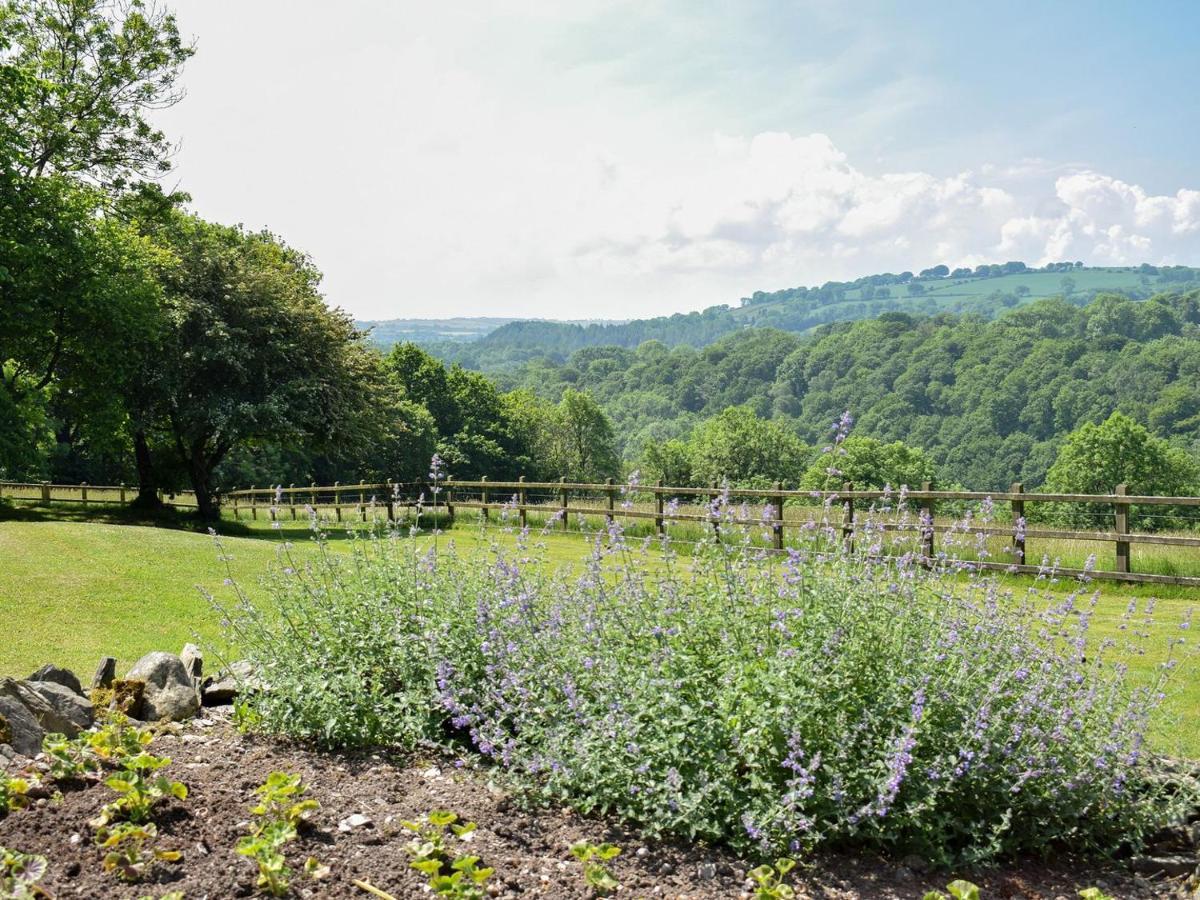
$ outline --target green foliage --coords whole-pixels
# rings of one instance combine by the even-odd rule
[[[292,872],[285,862],[284,847],[297,838],[298,830],[320,806],[316,800],[302,798],[305,790],[300,774],[275,771],[269,774],[267,780],[254,791],[259,800],[250,810],[254,818],[250,827],[250,833],[240,838],[236,846],[236,852],[253,860],[258,868],[257,886],[272,896],[284,896],[289,890]],[[310,856],[305,864],[305,874],[311,878],[325,877],[329,869]]]
[[[843,482],[851,482],[858,490],[883,489],[886,485],[898,490],[902,485],[917,489],[925,481],[934,479],[935,467],[933,460],[922,450],[908,446],[899,441],[887,443],[868,437],[853,435],[840,443],[838,455],[817,460],[806,470],[799,483],[802,488],[814,490],[827,490],[840,488]]]
[[[49,733],[43,737],[43,752],[48,759],[50,777],[57,780],[77,779],[94,773],[100,769],[100,761],[97,755],[91,753],[86,736],[72,740],[59,733]]]
[[[182,65],[193,51],[181,41],[174,16],[138,0],[125,4],[104,0],[73,0],[67,3],[47,3],[36,0],[9,0],[0,19],[0,50],[7,49],[1,63],[26,77],[26,102],[0,103],[0,133],[8,138],[14,164],[25,174],[64,173],[85,175],[104,182],[124,183],[130,176],[156,174],[167,170],[170,146],[163,133],[152,126],[146,114],[175,102],[183,95],[174,88]]]
[[[31,785],[28,779],[16,776],[0,777],[0,817],[9,812],[24,808],[28,803],[28,793]]]
[[[1146,428],[1121,412],[1115,412],[1099,425],[1087,422],[1068,435],[1047,475],[1045,490],[1052,493],[1111,494],[1118,484],[1125,484],[1129,494],[1141,495],[1190,496],[1200,493],[1200,462],[1184,451],[1151,434]],[[1132,524],[1142,527],[1161,525],[1161,518],[1168,515],[1174,525],[1196,516],[1195,512],[1186,508],[1136,507],[1131,511]],[[1093,523],[1093,510],[1063,503],[1063,508],[1057,511],[1057,517],[1070,523],[1085,526]]]
[[[810,455],[808,450],[795,434],[781,423],[761,418],[747,405],[727,409],[696,427],[689,441],[690,466],[693,484],[708,485],[727,481],[732,484],[766,487],[777,480],[792,484],[799,480]]]
[[[948,894],[936,890],[927,892],[924,896],[923,900],[962,900],[980,900],[980,889],[975,885],[962,879],[953,881],[947,885]]]
[[[37,884],[46,874],[48,867],[46,858],[40,855],[26,854],[0,846],[0,897],[4,900],[31,900],[38,896],[45,896],[36,888]]]
[[[773,866],[764,864],[757,867],[748,873],[749,878],[754,882],[754,897],[758,900],[790,900],[796,896],[793,888],[785,882],[786,875],[795,867],[795,861],[789,858],[779,858]]]
[[[759,526],[722,525],[722,542],[706,536],[680,566],[671,547],[626,542],[617,525],[581,565],[555,572],[523,538],[513,552],[496,542],[481,559],[384,533],[351,540],[346,554],[325,554],[320,565],[275,575],[263,599],[223,611],[272,690],[250,698],[258,729],[332,746],[442,746],[479,752],[531,798],[621,817],[647,832],[729,843],[743,852],[778,853],[797,839],[805,846],[917,852],[939,865],[980,862],[1066,840],[1081,851],[1139,844],[1190,798],[1170,796],[1141,749],[1174,667],[1162,666],[1132,680],[1123,661],[1146,650],[1151,628],[1122,628],[1120,643],[1093,641],[1086,595],[1011,596],[996,577],[873,559],[867,547],[841,551],[834,521],[809,529],[788,559],[763,558],[751,540]],[[455,820],[435,816],[412,827],[416,860],[448,855],[442,831]],[[302,634],[273,626],[281,618],[306,624]]]
[[[170,764],[171,759],[141,752],[121,758],[119,771],[105,779],[104,784],[118,794],[118,799],[104,806],[98,816],[91,821],[92,827],[102,827],[114,822],[122,821],[137,824],[149,822],[156,805],[169,798],[185,800],[188,794],[186,785],[155,773]]]
[[[450,845],[451,837],[462,843],[470,841],[476,828],[475,822],[459,823],[457,813],[445,810],[433,810],[420,820],[402,822],[402,826],[414,834],[414,838],[405,846],[411,858],[410,866],[427,876],[430,890],[436,895],[461,900],[482,900],[487,882],[494,873],[492,868],[479,866],[480,857],[454,852]]]
[[[106,851],[103,862],[104,871],[114,874],[122,880],[131,882],[142,880],[156,862],[175,862],[182,858],[182,852],[158,849],[152,846],[157,839],[157,827],[152,823],[136,824],[132,822],[121,822],[99,828],[96,835],[96,843],[101,849]]]
[[[570,846],[570,852],[582,864],[585,884],[597,894],[602,896],[614,892],[619,888],[619,884],[608,869],[605,863],[615,859],[621,852],[621,848],[611,843],[593,844],[584,838]]]

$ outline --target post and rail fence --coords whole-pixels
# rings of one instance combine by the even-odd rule
[[[443,514],[452,518],[462,510],[476,510],[484,525],[492,521],[491,512],[508,511],[525,527],[530,513],[558,519],[567,531],[571,517],[651,522],[660,535],[673,523],[709,523],[718,533],[722,524],[761,526],[769,537],[769,550],[785,551],[788,532],[812,528],[812,518],[803,513],[825,504],[841,512],[834,526],[846,543],[855,541],[863,515],[870,512],[873,504],[897,502],[899,491],[858,490],[848,483],[836,491],[787,490],[777,482],[770,488],[677,487],[658,484],[622,485],[610,479],[604,484],[565,481],[531,482],[522,477],[516,481],[446,479],[435,496],[429,482],[390,482],[252,487],[222,492],[221,499],[236,519],[297,519],[304,508],[331,511],[337,521],[384,518],[392,522],[421,503],[427,511],[436,501]],[[1200,564],[1200,536],[1130,531],[1130,507],[1200,507],[1200,497],[1135,496],[1119,484],[1111,494],[1027,493],[1019,482],[1006,491],[943,491],[928,482],[903,494],[918,516],[908,521],[873,520],[871,527],[882,532],[910,531],[919,539],[919,558],[931,564],[940,560],[937,535],[964,534],[963,526],[936,520],[937,504],[988,503],[998,510],[1006,503],[1012,524],[972,524],[964,533],[1005,541],[1009,560],[970,560],[974,567],[1033,574],[1045,572],[1045,566],[1029,563],[1029,541],[1080,541],[1114,545],[1113,569],[1056,568],[1056,573],[1132,583],[1159,583],[1200,588],[1200,576],[1134,572],[1132,545],[1154,545],[1193,549]],[[0,499],[39,503],[127,503],[136,496],[136,489],[121,486],[65,485],[0,481]],[[1026,506],[1048,503],[1089,505],[1112,524],[1096,531],[1028,526]],[[752,514],[722,517],[713,513],[713,500],[725,490]],[[197,505],[190,491],[164,497],[167,504],[188,508]]]

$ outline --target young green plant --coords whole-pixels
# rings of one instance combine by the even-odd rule
[[[616,890],[620,886],[605,864],[614,859],[621,853],[621,848],[611,843],[593,844],[585,839],[571,845],[570,851],[582,864],[585,883],[598,895],[606,895]]]

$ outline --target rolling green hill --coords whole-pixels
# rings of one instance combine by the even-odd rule
[[[1010,309],[1040,299],[1061,295],[1076,305],[1084,305],[1100,292],[1115,292],[1137,300],[1165,290],[1200,284],[1200,270],[1188,267],[1085,267],[1072,263],[1061,263],[1034,270],[1019,262],[950,271],[942,266],[917,273],[869,275],[851,282],[829,282],[819,287],[800,287],[743,297],[739,306],[721,305],[693,313],[634,320],[622,323],[572,323],[549,321],[511,321],[470,342],[422,341],[425,346],[444,360],[482,371],[506,371],[532,359],[544,358],[561,363],[574,351],[587,347],[610,346],[633,348],[650,339],[668,345],[706,346],[733,332],[749,327],[769,327],[793,333],[805,333],[830,322],[861,320],[892,312],[931,315],[943,312],[975,313],[990,319]]]

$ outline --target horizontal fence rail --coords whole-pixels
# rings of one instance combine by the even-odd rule
[[[1009,491],[988,492],[935,490],[928,481],[920,489],[860,490],[847,483],[837,491],[811,491],[781,488],[698,487],[606,482],[456,480],[449,477],[436,487],[427,482],[368,482],[238,488],[220,494],[235,518],[300,519],[307,509],[330,512],[337,521],[380,519],[409,515],[419,503],[428,512],[436,499],[440,514],[453,518],[459,510],[474,510],[485,524],[504,512],[525,527],[531,515],[558,519],[556,526],[569,531],[571,518],[653,523],[654,532],[663,533],[672,525],[691,524],[720,531],[722,525],[760,526],[769,536],[769,549],[785,551],[789,535],[814,528],[813,511],[824,508],[844,542],[862,538],[863,530],[908,534],[916,541],[915,554],[929,565],[942,561],[968,537],[1003,540],[1008,560],[969,559],[973,567],[1034,574],[1045,573],[1045,566],[1030,563],[1029,541],[1079,541],[1113,546],[1112,569],[1055,568],[1054,572],[1125,582],[1156,583],[1200,587],[1200,575],[1136,572],[1132,563],[1134,545],[1196,549],[1188,557],[1200,571],[1200,536],[1132,531],[1129,526],[1131,507],[1200,507],[1200,497],[1131,496],[1121,484],[1109,494],[1033,493],[1014,483]],[[137,496],[136,488],[123,486],[60,485],[43,482],[0,482],[0,498],[38,503],[127,503]],[[1026,522],[1026,507],[1041,504],[1087,505],[1104,524],[1094,530],[1041,527]],[[1010,518],[1012,524],[972,523],[968,526],[938,518],[947,506],[985,505]],[[878,517],[879,504],[912,509],[916,517]],[[162,498],[166,504],[195,508],[194,493],[182,492]],[[745,514],[714,511],[721,496],[746,507]]]

